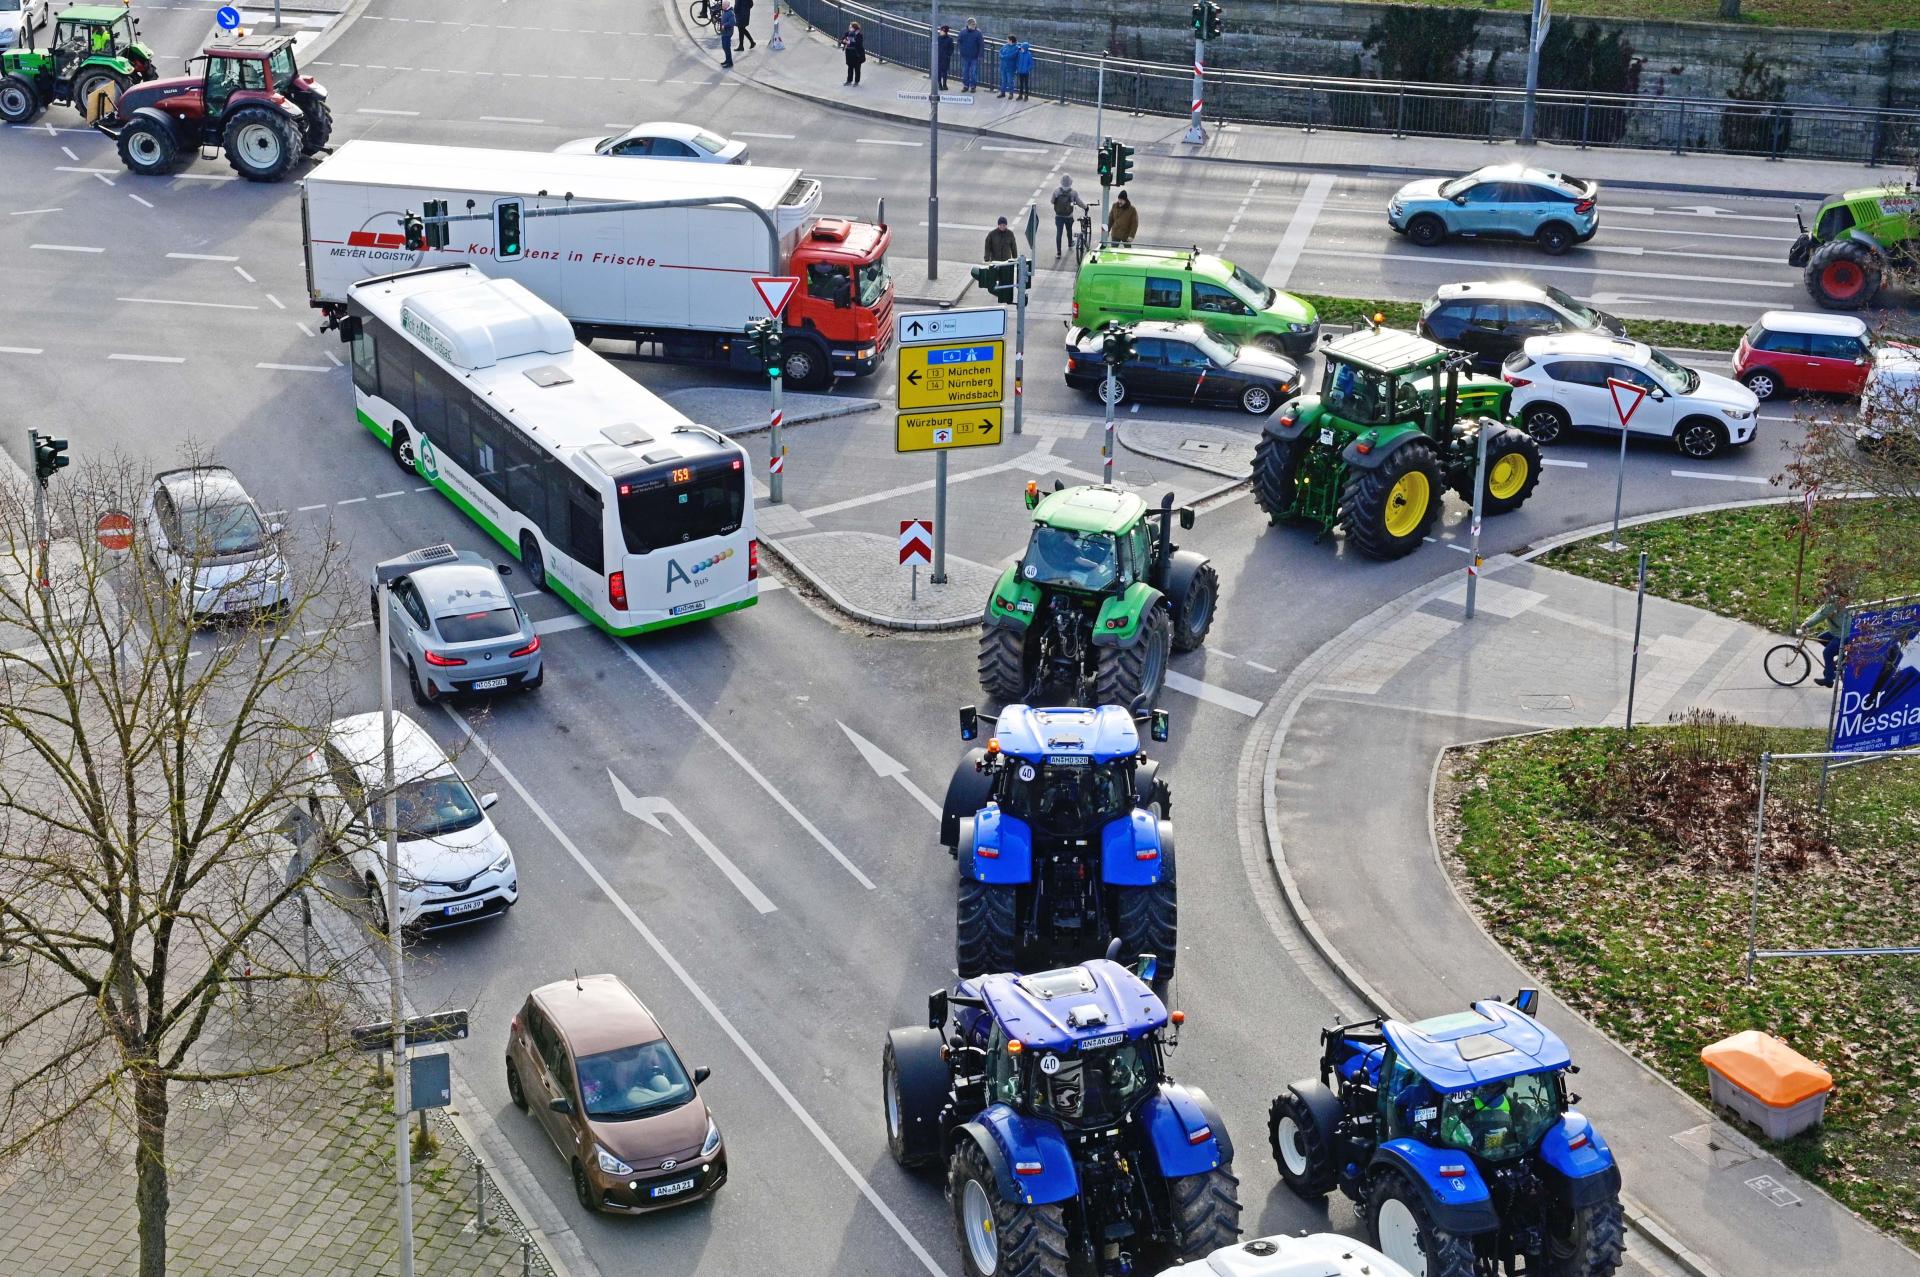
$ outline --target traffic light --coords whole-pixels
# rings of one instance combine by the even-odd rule
[[[1133,333],[1129,327],[1109,321],[1103,328],[1103,362],[1117,367],[1133,360],[1136,356]]]
[[[1207,12],[1205,0],[1195,0],[1191,7],[1192,26],[1196,38],[1205,38]]]
[[[444,249],[448,246],[449,229],[446,220],[449,206],[446,200],[428,200],[423,203],[423,212],[425,240],[426,247],[433,249]]]
[[[404,244],[407,250],[417,252],[422,250],[426,244],[425,224],[423,218],[409,209],[402,215]]]
[[[1099,184],[1103,187],[1111,187],[1114,182],[1114,153],[1115,143],[1111,138],[1101,144],[1098,154],[1097,167]]]
[[[30,431],[36,478],[43,483],[59,469],[70,465],[70,458],[65,455],[69,445],[67,440],[42,435],[35,431]]]
[[[760,359],[763,367],[771,378],[781,376],[782,340],[782,328],[779,320],[763,317],[749,322],[745,327],[745,334],[750,345]]]
[[[1204,32],[1205,38],[1210,40],[1220,38],[1222,31],[1222,6],[1214,0],[1205,0],[1205,23]]]
[[[1114,184],[1123,186],[1132,181],[1134,172],[1133,159],[1135,148],[1115,141],[1111,143],[1113,150],[1113,166]]]
[[[524,201],[518,198],[503,198],[496,200],[493,207],[495,235],[495,258],[502,260],[518,259],[522,254],[522,225],[524,214]]]
[[[973,280],[1003,304],[1012,304],[1015,300],[1015,276],[1016,260],[1006,260],[988,263],[970,268]],[[1027,278],[1031,280],[1031,267]]]

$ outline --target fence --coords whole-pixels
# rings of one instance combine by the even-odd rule
[[[1537,97],[1536,137],[1586,148],[1614,147],[1907,165],[1920,155],[1920,111],[1541,90]],[[1360,132],[1509,140],[1519,136],[1526,94],[1514,88],[1296,76],[1208,67],[1205,111],[1210,120]],[[1104,60],[1106,106],[1135,115],[1187,116],[1191,108],[1191,66],[1111,58],[1035,46],[1032,95],[1065,103],[1094,104]],[[835,36],[852,20],[861,22],[868,56],[925,71],[929,63],[928,25],[847,0],[781,0],[782,9]],[[982,66],[986,82],[996,79],[995,44],[990,40]]]

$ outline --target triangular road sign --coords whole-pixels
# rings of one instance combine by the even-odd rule
[[[1632,416],[1646,396],[1648,390],[1632,383],[1609,377],[1607,384],[1622,428],[1626,430]]]
[[[771,315],[777,318],[782,315],[786,304],[801,281],[799,277],[789,276],[754,277],[751,282]]]

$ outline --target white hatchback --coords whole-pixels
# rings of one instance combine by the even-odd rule
[[[437,743],[415,722],[397,711],[394,717],[394,762],[400,926],[414,933],[504,916],[518,899],[517,868],[509,846],[485,813],[498,801],[495,793],[476,797]],[[382,713],[372,712],[333,721],[323,746],[308,758],[309,814],[332,838],[360,886],[367,891],[374,928],[384,933],[387,927],[384,821],[384,769]]]
[[[1592,333],[1563,333],[1532,338],[1503,364],[1502,375],[1513,388],[1513,418],[1542,444],[1555,442],[1574,429],[1618,431],[1621,411],[1628,410],[1627,429],[1630,434],[1670,439],[1681,453],[1695,459],[1708,459],[1730,446],[1746,445],[1754,438],[1759,400],[1753,392],[1730,378],[1685,367],[1658,350],[1631,340]]]

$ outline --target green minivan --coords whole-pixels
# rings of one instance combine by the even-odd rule
[[[1270,287],[1231,261],[1192,249],[1104,246],[1090,253],[1080,267],[1075,286],[1072,325],[1094,329],[1109,321],[1129,323],[1141,320],[1196,321],[1228,337],[1296,355],[1310,353],[1317,341],[1320,327],[1315,309],[1302,299]]]

